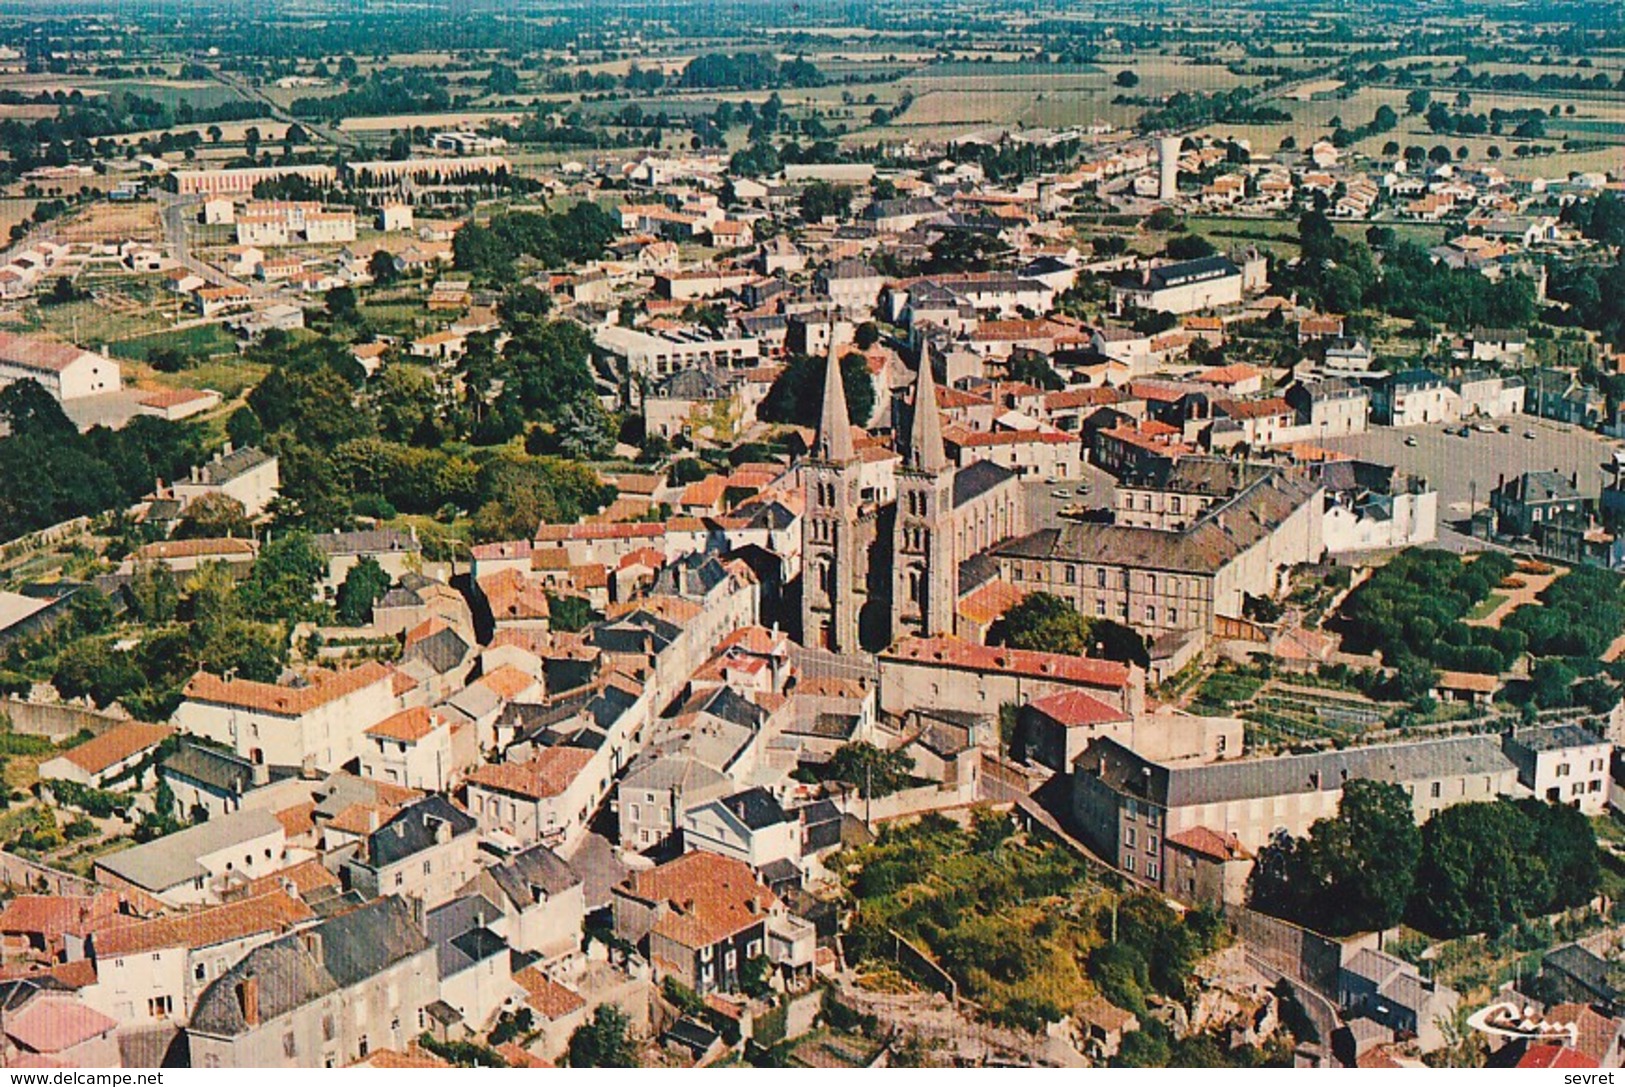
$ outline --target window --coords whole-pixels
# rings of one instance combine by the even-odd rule
[[[397,872],[394,877],[394,884],[397,888],[403,886],[403,873]]]
[[[1145,610],[1145,621],[1148,623],[1154,623],[1156,620],[1156,607],[1148,605]]]
[[[1064,579],[1067,584],[1075,584],[1077,580],[1077,568],[1073,565],[1067,564],[1064,569]]]
[[[1135,871],[1135,857],[1131,854],[1124,858],[1123,866],[1125,871],[1132,873]]]
[[[1159,877],[1159,866],[1156,861],[1152,861],[1148,860],[1145,873],[1148,879],[1155,880]]]
[[[1096,599],[1096,615],[1102,617],[1106,615],[1106,606],[1105,601],[1101,599]]]
[[[1105,587],[1107,579],[1107,574],[1105,568],[1097,568],[1096,573],[1096,583],[1097,587]]]
[[[1571,770],[1570,763],[1561,763],[1556,767],[1555,776],[1560,777],[1566,777],[1570,775]]]
[[[194,968],[194,977],[196,981],[204,981],[207,976],[207,967],[205,963],[199,961]]]
[[[172,996],[164,995],[148,999],[148,1015],[153,1018],[161,1018],[169,1015],[173,1008]]]
[[[1169,500],[1169,508],[1171,513],[1176,514],[1181,513],[1181,499],[1177,496],[1172,496]]]
[[[1430,784],[1430,798],[1441,798],[1442,788],[1441,783],[1436,781]]]
[[[292,1031],[288,1031],[283,1035],[282,1046],[285,1057],[291,1058],[296,1056],[296,1044],[295,1035]]]
[[[423,874],[427,875],[431,874],[431,866],[432,862],[428,860],[423,861]]]
[[[1154,854],[1157,852],[1160,843],[1159,838],[1156,834],[1148,834],[1146,844],[1146,852]]]
[[[358,1056],[363,1059],[368,1055],[369,1049],[368,1039],[366,1035],[361,1035],[358,1040]]]
[[[1178,620],[1178,608],[1170,608],[1168,614],[1168,622],[1171,626],[1177,624]]]
[[[1131,827],[1125,830],[1125,845],[1129,848],[1134,848],[1137,840],[1137,833],[1135,829]]]

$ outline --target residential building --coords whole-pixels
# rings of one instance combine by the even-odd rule
[[[345,862],[340,873],[346,886],[368,899],[384,896],[400,896],[419,899],[429,908],[453,898],[475,868],[479,837],[475,820],[441,796],[431,794],[408,804],[386,821],[382,821],[363,838],[359,851]]]
[[[1462,414],[1460,397],[1445,379],[1427,369],[1415,369],[1376,378],[1371,385],[1372,420],[1382,425],[1399,427],[1458,422]]]
[[[176,731],[168,726],[131,721],[116,725],[89,740],[39,764],[38,775],[42,781],[64,780],[92,788],[144,789],[150,782],[148,775],[136,771],[152,759],[160,745]]]
[[[285,826],[270,811],[246,810],[222,816],[132,848],[104,855],[95,860],[95,879],[103,885],[127,890],[172,907],[218,903],[251,880],[277,872],[287,865]]]
[[[1532,536],[1541,524],[1582,515],[1585,510],[1585,501],[1577,487],[1577,478],[1552,471],[1532,471],[1507,479],[1503,476],[1489,496],[1489,505],[1496,518],[1496,530],[1500,535],[1524,537]]]
[[[369,661],[341,673],[318,671],[298,685],[283,685],[197,673],[183,689],[183,700],[171,720],[181,731],[221,744],[256,764],[334,771],[368,752],[366,730],[401,708],[395,693],[395,673],[383,664]]]
[[[1397,1032],[1413,1036],[1418,1050],[1428,1053],[1444,1047],[1454,1035],[1454,1019],[1460,996],[1453,990],[1423,976],[1414,966],[1390,954],[1370,948],[1362,948],[1338,972],[1338,1001],[1347,1017],[1367,1017]]]
[[[1239,304],[1243,298],[1243,271],[1226,256],[1213,256],[1194,260],[1145,267],[1142,271],[1125,273],[1112,286],[1112,305],[1115,313],[1131,308],[1182,314]]]
[[[612,890],[615,934],[640,949],[653,967],[657,980],[670,976],[700,994],[737,991],[745,962],[765,956],[794,977],[805,977],[810,971],[815,936],[812,926],[791,916],[781,900],[759,881],[745,862],[707,852],[692,852],[650,870],[633,872]]]
[[[477,893],[500,908],[502,920],[492,922],[515,951],[533,953],[550,960],[579,949],[586,908],[583,878],[567,862],[545,846],[537,845],[518,853],[500,863],[482,868],[463,889],[463,893]]]
[[[368,1056],[374,1049],[403,1049],[430,1026],[426,1010],[439,999],[435,946],[424,936],[405,900],[391,895],[257,948],[209,985],[199,999],[187,1033],[193,1068],[277,1068],[337,1067]]]
[[[1171,893],[1165,839],[1196,827],[1204,827],[1254,854],[1281,832],[1303,836],[1316,819],[1335,815],[1346,781],[1363,778],[1398,784],[1408,792],[1418,824],[1446,806],[1518,794],[1517,770],[1494,737],[1468,736],[1383,744],[1314,753],[1196,764],[1149,758],[1108,737],[1095,740],[1074,764],[1073,795],[1075,822],[1084,840],[1123,870]]]
[[[1517,729],[1504,736],[1503,751],[1516,767],[1519,784],[1535,797],[1553,803],[1570,804],[1588,816],[1600,816],[1606,811],[1609,787],[1609,766],[1612,749],[1612,742],[1577,724],[1566,723]]]
[[[691,805],[682,815],[682,838],[685,849],[706,851],[741,860],[759,874],[775,862],[798,861],[800,854],[800,823],[794,816],[788,814],[773,795],[760,786]]]
[[[609,785],[588,769],[595,752],[587,748],[561,744],[545,748],[528,762],[488,764],[475,770],[467,779],[467,805],[484,831],[505,833],[521,846],[542,844],[555,848],[571,846],[578,839]]]
[[[245,513],[251,518],[260,516],[278,492],[280,479],[277,458],[253,446],[236,449],[228,442],[211,460],[200,466],[195,466],[187,479],[175,481],[169,489],[170,496],[186,504],[206,494],[219,494],[234,499],[243,505]]]
[[[1248,483],[1227,500],[1205,508],[1196,520],[1176,531],[1108,524],[1071,522],[996,545],[992,551],[1001,579],[1026,592],[1046,591],[1067,599],[1084,614],[1123,622],[1154,636],[1170,631],[1209,630],[1220,617],[1240,618],[1246,596],[1275,596],[1291,566],[1319,561],[1323,551],[1323,491],[1319,484],[1299,472],[1273,471]]]

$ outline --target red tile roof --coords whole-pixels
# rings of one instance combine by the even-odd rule
[[[41,1054],[56,1054],[117,1029],[116,1021],[72,998],[46,996],[33,999],[19,1012],[8,1014],[5,1033],[26,1049]]]
[[[480,767],[468,778],[469,784],[536,800],[547,799],[560,795],[573,783],[592,758],[593,752],[579,747],[555,746],[546,749],[530,762],[492,764]]]
[[[1129,715],[1116,708],[1105,703],[1083,691],[1070,690],[1059,692],[1030,702],[1031,708],[1067,727],[1087,727],[1129,721]]]
[[[122,723],[91,739],[64,752],[61,756],[89,774],[97,775],[133,756],[156,746],[175,732],[174,728],[164,725],[131,721]]]
[[[313,911],[302,901],[278,890],[267,894],[216,907],[176,914],[118,928],[102,933],[97,939],[97,950],[103,957],[143,953],[172,947],[201,948],[243,939],[261,933],[279,934],[314,917]]]
[[[692,852],[651,870],[632,873],[623,886],[637,897],[665,905],[652,930],[686,948],[705,948],[762,922],[770,911],[780,905],[776,895],[757,880],[749,867],[740,861],[705,852]]]
[[[932,638],[905,638],[881,654],[882,659],[924,663],[971,670],[1020,674],[1113,689],[1123,689],[1131,684],[1132,672],[1129,666],[1112,661],[1035,651],[981,646],[947,637]]]
[[[391,681],[395,673],[380,662],[370,661],[344,673],[317,672],[307,686],[291,687],[239,679],[227,680],[206,672],[198,672],[187,684],[183,693],[187,699],[210,702],[289,717],[298,717],[375,684]]]
[[[1598,1062],[1589,1056],[1565,1046],[1549,1045],[1532,1045],[1517,1062],[1516,1067],[1521,1068],[1599,1068]]]
[[[1168,844],[1181,847],[1209,858],[1221,862],[1248,858],[1250,855],[1234,836],[1225,836],[1204,826],[1196,826],[1166,838]]]

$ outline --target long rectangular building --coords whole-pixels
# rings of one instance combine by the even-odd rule
[[[1191,523],[1178,531],[1114,524],[1074,523],[1040,530],[993,548],[1001,578],[1025,592],[1047,592],[1066,598],[1085,615],[1123,622],[1152,637],[1169,632],[1211,629],[1217,617],[1241,618],[1245,596],[1272,595],[1280,589],[1283,573],[1295,565],[1317,562],[1322,556],[1323,488],[1302,473],[1277,471],[1249,483],[1226,502],[1208,507]]]
[[[1077,830],[1092,848],[1121,868],[1180,897],[1188,897],[1168,848],[1202,833],[1229,844],[1238,858],[1255,852],[1283,832],[1302,837],[1316,820],[1336,814],[1347,781],[1367,779],[1401,785],[1409,795],[1419,824],[1441,809],[1463,802],[1485,802],[1518,792],[1518,770],[1496,736],[1467,736],[1359,747],[1300,755],[1183,765],[1144,758],[1114,739],[1097,739],[1073,764],[1073,815]]]

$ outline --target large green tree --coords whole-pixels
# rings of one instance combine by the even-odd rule
[[[630,1068],[638,1066],[637,1055],[630,1033],[630,1020],[617,1004],[604,1004],[595,1009],[590,1020],[577,1027],[568,1041],[568,1065],[574,1068]]]
[[[1408,793],[1398,785],[1357,778],[1346,783],[1336,816],[1315,821],[1306,839],[1274,841],[1260,852],[1251,887],[1254,905],[1336,935],[1390,928],[1404,916],[1422,853],[1422,833],[1416,826]]]

